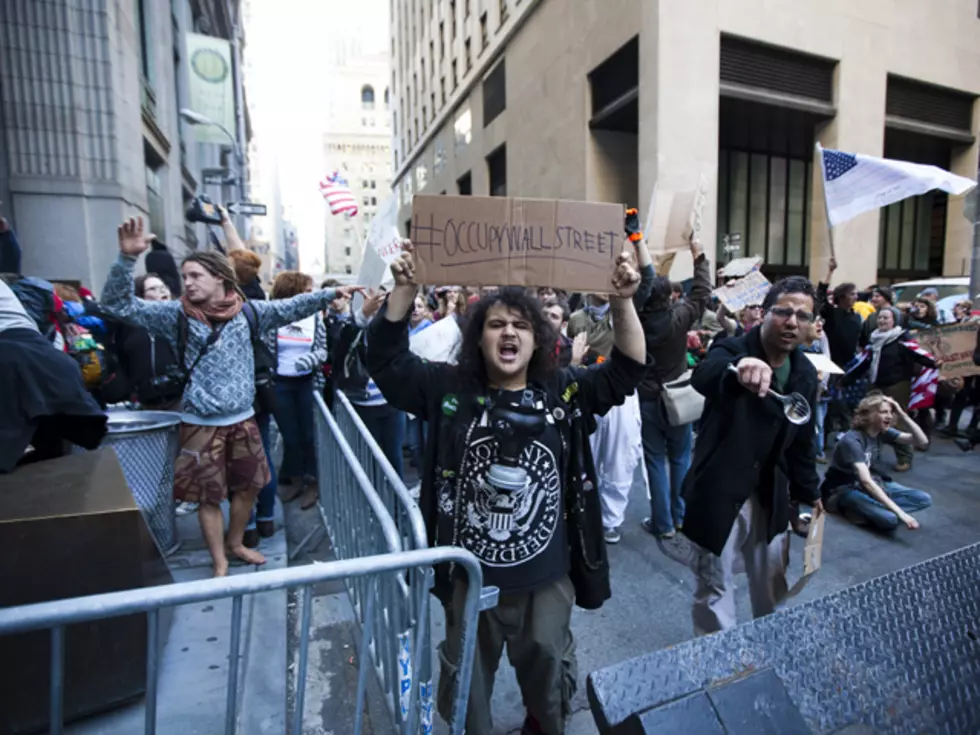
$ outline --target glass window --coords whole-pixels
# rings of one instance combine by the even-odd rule
[[[366,110],[374,110],[375,96],[373,87],[370,85],[364,85],[361,89],[361,96],[362,108]]]
[[[457,116],[454,124],[455,140],[455,150],[459,150],[469,145],[472,139],[472,120],[471,111],[468,104],[465,109]]]
[[[806,208],[808,193],[808,167],[805,161],[791,159],[789,163],[788,199],[787,204],[786,263],[791,264],[805,264],[804,247],[805,236]]]
[[[434,162],[433,171],[436,176],[444,170],[446,161],[446,156],[445,143],[441,137],[434,142]]]
[[[412,197],[413,193],[412,188],[412,177],[407,174],[402,181],[402,201],[403,205],[410,205],[412,201]]]
[[[787,159],[780,157],[770,157],[769,190],[769,213],[767,262],[776,263],[786,263],[786,233],[787,165]]]
[[[427,168],[425,164],[420,162],[415,166],[415,190],[420,193],[425,187],[427,183]]]
[[[729,184],[730,188],[730,202],[731,209],[729,219],[729,234],[736,233],[743,235],[741,256],[747,255],[747,244],[745,240],[747,230],[748,172],[748,153],[737,151],[731,153],[731,164]]]
[[[747,255],[766,257],[766,243],[768,171],[767,157],[762,154],[752,154],[749,163],[750,182],[749,187],[749,214]]]

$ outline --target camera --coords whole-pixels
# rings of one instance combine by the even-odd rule
[[[185,214],[186,218],[189,222],[202,223],[213,225],[220,225],[222,221],[222,214],[206,194],[200,194],[193,199]]]
[[[519,466],[520,457],[526,446],[544,431],[546,421],[544,409],[535,407],[532,391],[525,391],[520,403],[502,403],[493,405],[490,415],[490,424],[498,446],[497,461],[491,466],[486,481],[500,493],[505,494],[520,491],[527,482],[527,472]]]
[[[145,403],[163,400],[171,400],[179,398],[183,393],[188,378],[178,365],[169,365],[162,374],[154,376],[148,381],[149,387],[145,395],[140,396],[141,401]]]

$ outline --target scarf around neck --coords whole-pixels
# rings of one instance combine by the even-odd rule
[[[902,335],[904,331],[901,327],[896,327],[887,331],[876,330],[870,335],[870,339],[868,347],[871,353],[871,363],[869,377],[870,383],[874,385],[877,379],[881,354],[883,347],[899,339]]]
[[[185,293],[181,298],[183,309],[188,318],[196,319],[212,327],[218,324],[230,321],[242,310],[244,301],[242,295],[236,291],[227,291],[223,300],[202,305],[191,304]]]

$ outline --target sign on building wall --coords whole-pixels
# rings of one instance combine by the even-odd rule
[[[230,42],[223,39],[199,34],[187,33],[186,48],[189,64],[189,108],[194,112],[207,117],[223,126],[234,135],[235,127],[235,105]],[[194,125],[193,129],[195,141],[207,143],[228,143],[228,137],[214,125]]]

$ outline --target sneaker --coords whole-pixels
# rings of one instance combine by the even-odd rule
[[[664,540],[673,539],[677,533],[673,530],[663,533],[658,533],[653,527],[651,518],[645,518],[642,523],[642,528],[647,532],[659,539]]]
[[[419,481],[414,484],[407,487],[407,489],[412,499],[417,502],[420,500],[421,486],[421,481]]]
[[[621,540],[621,533],[617,528],[604,529],[604,538],[607,544],[613,545],[618,544]]]
[[[175,509],[175,514],[178,516],[186,516],[197,512],[199,508],[199,503],[189,502],[180,502]]]

